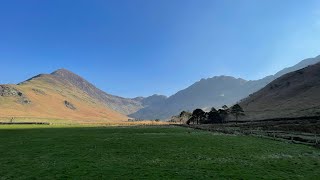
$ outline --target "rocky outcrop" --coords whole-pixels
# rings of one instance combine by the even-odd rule
[[[6,85],[0,85],[0,96],[6,97],[17,96],[22,96],[23,94],[16,89],[10,86]]]
[[[76,110],[76,107],[70,102],[65,100],[64,103],[66,107],[72,110]]]
[[[9,85],[0,85],[0,96],[5,97],[15,97],[17,98],[17,102],[21,104],[30,104],[31,102],[24,94],[15,88]]]

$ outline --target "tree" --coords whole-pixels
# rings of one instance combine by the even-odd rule
[[[217,111],[213,106],[210,111],[211,112],[217,112]]]
[[[222,108],[224,110],[229,110],[229,107],[227,105],[223,105]]]
[[[180,117],[186,116],[184,115],[188,113],[189,112],[183,111],[182,111],[179,116]]]
[[[174,117],[178,123],[179,121],[180,123],[180,124],[184,123],[188,123],[187,122],[191,117],[192,115],[193,114],[187,111],[182,111],[178,116],[174,116]],[[189,122],[190,124],[190,121]]]
[[[192,116],[196,121],[198,125],[200,123],[198,122],[202,120],[206,117],[206,113],[201,109],[197,109],[193,111]]]
[[[229,107],[227,105],[223,105],[221,110],[220,108],[218,111],[218,112],[221,118],[222,122],[223,123],[224,123],[231,112],[229,111],[231,111]]]
[[[235,116],[236,120],[236,125],[238,121],[238,119],[240,116],[244,116],[245,114],[244,115],[244,110],[242,108],[239,104],[235,104],[235,105],[231,107],[231,114]]]
[[[184,123],[190,119],[192,115],[192,113],[186,111],[182,111],[179,116],[179,119],[180,123]]]
[[[192,117],[188,120],[187,120],[186,124],[189,125],[192,121],[193,123],[193,125],[195,120],[194,117]]]
[[[208,118],[208,114],[210,113],[205,112],[204,113],[199,119],[199,124],[208,124],[209,123]]]
[[[220,109],[219,108],[218,113],[221,119],[222,123],[224,123],[225,122],[227,117],[228,117],[229,113],[229,109],[225,110],[224,109]]]
[[[211,108],[211,110],[212,111],[208,112],[208,123],[222,123],[222,119],[220,115],[219,116],[219,112],[214,108]]]

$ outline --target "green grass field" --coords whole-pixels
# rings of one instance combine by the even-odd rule
[[[0,129],[0,179],[135,179],[259,179],[320,179],[320,150],[312,147],[246,136],[238,136],[224,135],[175,127],[106,127],[30,126],[2,125]]]

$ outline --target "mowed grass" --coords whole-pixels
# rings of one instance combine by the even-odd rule
[[[246,136],[233,136],[175,127],[95,127],[43,126],[24,126],[11,125],[7,126],[0,126],[0,179],[232,179],[320,179],[320,150],[312,147]]]

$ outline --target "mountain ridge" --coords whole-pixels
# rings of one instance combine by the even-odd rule
[[[123,114],[129,114],[136,111],[142,107],[141,103],[128,98],[125,98],[118,96],[108,94],[103,91],[99,89],[91,83],[86,80],[80,76],[66,69],[62,68],[55,71],[50,74],[40,74],[29,79],[21,83],[25,83],[31,80],[42,76],[46,76],[50,75],[56,78],[65,83],[75,87],[85,92],[91,97],[98,100],[104,104],[108,107],[114,110]]]
[[[270,118],[289,117],[312,116],[316,116],[320,115],[320,62],[313,65],[310,65],[304,68],[283,75],[276,79],[260,90],[254,93],[247,98],[242,100],[240,104],[246,112],[244,119],[265,119]]]
[[[97,100],[92,98],[80,89],[50,74],[40,74],[16,85],[0,85],[0,118],[29,118],[64,119],[74,123],[76,122],[87,123],[100,123],[123,122],[127,120],[128,117],[107,107]]]
[[[316,63],[320,61],[320,56],[316,56],[318,57],[305,59],[293,66],[281,70],[275,74],[266,77],[258,80],[252,80],[248,81],[241,78],[237,78],[230,76],[216,76],[198,81],[186,88],[169,97],[163,102],[159,105],[155,105],[146,107],[128,116],[137,118],[148,119],[158,119],[156,118],[165,119],[169,118],[172,116],[178,114],[182,111],[191,111],[197,108],[210,109],[208,108],[214,107],[218,108],[224,105],[231,105],[235,103],[266,86],[268,84],[282,75],[305,67]],[[234,80],[233,84],[224,84],[231,80]]]
[[[59,69],[49,74],[39,74],[16,85],[12,85],[12,92],[20,93],[19,88],[29,87],[28,91],[35,92],[41,94],[43,88],[51,87],[49,89],[59,93],[63,96],[74,96],[84,102],[86,101],[98,104],[105,108],[121,114],[140,119],[165,119],[177,114],[184,110],[191,111],[197,108],[202,108],[204,109],[214,107],[218,108],[224,105],[231,105],[245,98],[264,87],[271,82],[285,74],[289,73],[315,63],[320,62],[320,56],[306,59],[293,66],[284,69],[273,75],[257,80],[247,80],[224,75],[199,80],[188,87],[168,97],[167,96],[154,94],[154,95],[147,97],[125,98],[109,94],[101,90],[80,76],[64,68]],[[27,98],[30,92],[27,92],[25,96],[19,96],[19,102],[30,102]],[[72,107],[69,101],[65,101],[65,105]],[[2,90],[4,91],[11,87],[3,87]],[[67,95],[63,94],[64,91],[70,93]],[[46,84],[47,87],[42,87],[42,84]],[[76,95],[71,95],[73,90]],[[81,96],[85,97],[85,101]],[[60,87],[55,89],[55,86]]]

